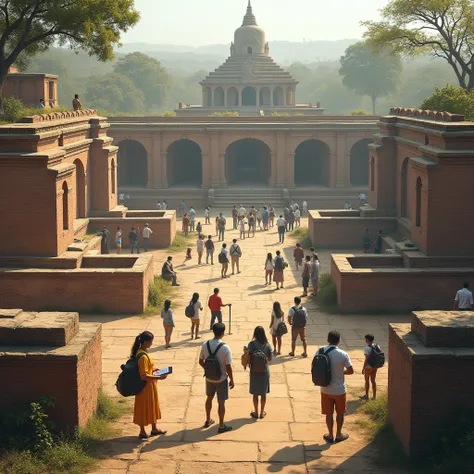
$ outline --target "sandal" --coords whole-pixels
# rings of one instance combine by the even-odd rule
[[[255,412],[251,412],[250,414],[252,418],[257,419],[259,418],[258,414]]]
[[[218,432],[218,433],[222,434],[223,433],[228,432],[232,430],[232,427],[230,426],[224,425],[224,427],[219,427]]]
[[[150,437],[146,434],[141,434],[140,432],[139,437],[141,439],[147,439]]]
[[[156,431],[152,431],[150,435],[151,436],[165,435],[167,432],[166,430],[162,430],[160,429]]]
[[[328,443],[330,444],[334,443],[334,438],[328,435],[329,434],[324,434],[326,435],[323,435],[323,439]]]
[[[335,438],[334,442],[337,443],[342,442],[348,439],[349,437],[349,435],[347,434],[341,434],[341,437],[339,438]]]
[[[267,413],[265,412],[263,412],[262,414],[261,412],[260,419],[264,419],[266,417]]]
[[[207,428],[208,428],[214,424],[216,422],[212,419],[210,420],[205,422],[204,427]]]

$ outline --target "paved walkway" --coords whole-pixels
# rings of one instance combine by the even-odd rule
[[[166,435],[143,442],[138,441],[138,428],[132,424],[129,414],[118,423],[120,429],[116,438],[105,443],[103,452],[107,459],[101,462],[94,473],[109,473],[212,474],[223,471],[227,474],[276,473],[286,474],[343,472],[358,473],[389,472],[376,467],[373,462],[374,450],[355,423],[358,398],[363,386],[362,374],[364,334],[372,331],[383,348],[387,348],[387,325],[389,321],[399,321],[407,318],[335,315],[322,313],[308,299],[309,321],[308,332],[309,358],[300,358],[301,346],[297,347],[297,357],[289,358],[290,346],[289,334],[283,338],[282,356],[271,361],[271,388],[266,409],[268,416],[263,420],[254,421],[249,415],[253,407],[249,389],[249,372],[244,372],[240,362],[241,348],[250,341],[255,326],[263,325],[267,331],[273,302],[279,300],[286,313],[292,303],[293,297],[301,294],[300,271],[295,272],[291,256],[295,241],[288,237],[283,246],[279,245],[276,231],[258,232],[255,237],[242,242],[241,274],[222,280],[220,276],[220,265],[198,266],[195,251],[192,261],[179,267],[185,256],[177,253],[174,258],[181,286],[173,302],[176,325],[170,350],[164,350],[164,333],[160,317],[95,317],[103,322],[103,371],[105,388],[111,395],[117,396],[114,385],[121,363],[126,359],[135,336],[144,329],[152,330],[156,337],[151,352],[157,366],[173,365],[173,375],[158,385],[163,419],[158,426],[169,431]],[[190,324],[184,314],[184,307],[195,290],[200,293],[203,306],[215,286],[220,288],[224,303],[233,303],[232,334],[225,337],[233,352],[236,385],[227,404],[226,420],[234,430],[219,436],[216,425],[204,430],[205,383],[198,362],[199,348],[211,332],[204,330],[199,341],[190,340]],[[345,431],[351,435],[348,441],[334,445],[326,445],[322,438],[327,429],[320,413],[319,389],[312,384],[310,370],[312,356],[318,347],[325,344],[327,334],[330,329],[340,330],[343,338],[340,347],[350,353],[356,373],[347,378],[349,397]],[[274,252],[282,249],[292,268],[285,272],[285,289],[279,291],[264,285],[264,260],[267,252]],[[319,252],[323,271],[329,271],[329,252]],[[379,389],[386,390],[387,367],[378,374]],[[210,314],[207,306],[202,317],[202,329],[209,328]],[[167,253],[158,250],[155,254],[158,272]],[[236,230],[226,234],[228,245],[237,235]],[[213,226],[204,226],[204,232],[208,232]],[[216,406],[212,418],[217,419]]]

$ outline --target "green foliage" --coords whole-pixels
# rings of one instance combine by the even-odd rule
[[[222,112],[215,112],[209,115],[212,117],[237,117],[239,116],[239,112],[235,111],[226,111]]]
[[[276,112],[272,112],[271,115],[271,116],[276,117],[289,117],[289,113]]]
[[[169,250],[172,253],[183,251],[184,251],[189,247],[191,240],[192,240],[190,235],[186,236],[181,232],[177,232],[172,244]]]
[[[172,289],[171,283],[160,276],[155,276],[153,281],[150,283],[149,287],[148,306],[145,313],[149,313],[151,311],[156,311],[157,308],[161,308],[163,306],[164,302],[168,298],[171,293]]]
[[[176,112],[172,111],[167,111],[162,114],[162,117],[175,117],[177,116]]]
[[[337,289],[335,284],[330,273],[322,273],[319,278],[319,281],[317,301],[320,304],[324,307],[335,307],[337,304]]]
[[[64,107],[48,108],[40,108],[25,106],[22,101],[13,97],[3,98],[3,108],[4,106],[3,114],[0,114],[0,119],[6,123],[15,123],[19,121],[22,117],[36,115],[40,115],[54,112],[67,111],[71,110]]]
[[[371,45],[380,50],[389,48],[397,53],[408,56],[427,54],[444,59],[451,66],[455,73],[460,86],[466,89],[474,88],[474,65],[473,59],[474,33],[474,11],[472,0],[390,0],[386,6],[381,10],[381,21],[368,21],[361,23],[368,28],[364,37]]]
[[[372,115],[371,113],[363,109],[355,109],[350,112],[349,115],[354,116],[368,116]]]
[[[341,67],[339,72],[343,77],[343,82],[344,86],[360,95],[370,97],[372,101],[374,114],[377,99],[391,94],[396,92],[401,72],[401,60],[396,56],[392,55],[387,48],[380,55],[375,55],[371,47],[364,43],[359,42],[347,48],[345,55],[341,57]]]
[[[312,243],[310,238],[309,235],[309,229],[306,227],[299,227],[290,233],[290,236],[296,239],[304,249],[308,249],[312,247]]]
[[[466,120],[474,121],[474,90],[468,91],[460,87],[456,87],[451,85],[446,85],[442,88],[435,88],[435,92],[429,97],[424,100],[419,108],[440,111],[442,111],[464,115]]]

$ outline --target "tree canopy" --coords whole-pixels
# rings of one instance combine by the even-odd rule
[[[435,88],[435,92],[421,103],[420,108],[425,109],[460,114],[464,115],[466,120],[474,120],[474,90],[466,91],[464,88],[447,85],[442,88]]]
[[[386,96],[396,92],[401,70],[401,62],[399,58],[385,52],[385,54],[375,55],[370,47],[361,41],[347,48],[345,55],[341,57],[340,61],[341,65],[339,72],[343,77],[343,85],[361,95],[369,96],[372,101],[373,113],[376,114],[376,102],[378,98]]]
[[[134,6],[134,0],[0,0],[0,95],[9,68],[15,63],[21,63],[31,56],[48,49],[54,44],[83,50],[103,61],[113,58],[113,46],[119,44],[121,32],[125,31],[138,22],[139,15]]]
[[[466,89],[472,89],[474,85],[474,2],[470,0],[390,0],[387,6],[381,10],[382,19],[378,21],[370,21],[362,22],[367,28],[364,38],[375,48],[389,48],[396,52],[409,56],[427,54],[441,58],[448,62],[454,71],[460,86]]]

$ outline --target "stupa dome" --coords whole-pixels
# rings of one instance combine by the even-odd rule
[[[264,30],[257,25],[256,19],[253,13],[251,4],[249,0],[246,14],[243,20],[242,26],[235,31],[234,40],[235,54],[239,56],[260,55],[266,55],[266,35]]]

